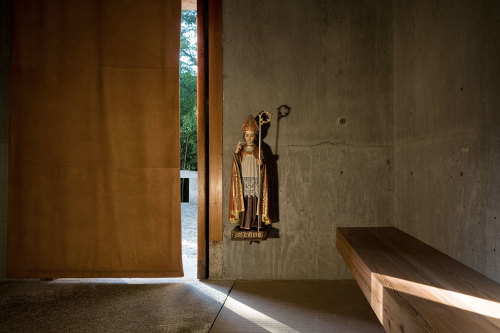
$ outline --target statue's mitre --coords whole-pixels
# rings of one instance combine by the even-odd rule
[[[253,117],[251,116],[249,116],[245,123],[244,123],[242,127],[242,131],[246,133],[247,132],[256,134],[260,131],[259,130],[257,123]]]

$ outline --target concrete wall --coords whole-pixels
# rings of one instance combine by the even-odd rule
[[[188,178],[189,180],[189,202],[196,203],[197,203],[198,195],[198,175],[197,171],[184,170],[180,170],[180,177],[183,178]]]
[[[337,226],[383,226],[393,224],[393,167],[392,10],[391,1],[331,1],[313,0],[267,1],[228,0],[223,2],[223,68],[224,114],[223,121],[224,237],[223,246],[211,246],[211,252],[223,251],[222,267],[211,267],[211,276],[242,279],[338,279],[350,276],[335,246],[335,231]],[[264,140],[267,148],[280,157],[274,164],[271,160],[272,173],[279,187],[279,222],[273,225],[279,232],[279,238],[272,238],[260,243],[230,241],[230,232],[234,225],[227,221],[229,185],[231,160],[236,143],[241,137],[241,126],[250,113],[254,115],[264,109],[272,111],[274,119]],[[289,116],[280,120],[277,143],[277,107],[284,103],[292,107]],[[340,118],[346,118],[344,126],[338,122]]]
[[[10,1],[0,1],[0,278],[5,278],[6,262],[7,232],[7,169],[8,147],[8,107],[9,85],[10,57]]]
[[[500,3],[496,1],[455,0],[445,1],[423,0],[413,1],[399,0],[394,2],[394,83],[395,145],[395,225],[400,228],[484,274],[500,282],[500,57]]]

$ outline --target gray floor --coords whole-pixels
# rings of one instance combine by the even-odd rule
[[[338,280],[331,281],[236,281],[219,315],[216,320],[211,332],[285,332],[289,333],[300,332],[330,332],[381,333],[385,332],[364,296],[354,280]]]
[[[210,332],[234,332],[338,332],[375,333],[384,331],[354,280],[326,281],[194,281],[173,282],[169,279],[101,279],[99,283],[91,279],[85,280],[60,279],[51,282],[35,281],[0,281],[0,332]]]
[[[217,281],[167,282],[163,279],[101,279],[100,284],[89,280],[85,282],[63,279],[51,282],[35,281],[8,281],[0,282],[0,332],[208,332],[218,313],[234,281]]]

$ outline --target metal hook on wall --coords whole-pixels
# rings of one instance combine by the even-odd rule
[[[278,153],[278,149],[279,129],[279,121],[283,118],[287,117],[290,113],[291,109],[291,107],[285,104],[283,104],[277,108],[278,116],[278,120],[276,124],[276,137],[275,144],[276,142],[274,153],[275,158],[277,161],[279,157]]]

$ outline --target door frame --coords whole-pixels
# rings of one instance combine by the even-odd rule
[[[213,241],[222,242],[222,121],[222,13],[222,0],[197,0],[198,73],[197,84],[197,100],[198,172],[198,253],[197,276],[200,280],[209,278],[209,243]]]

